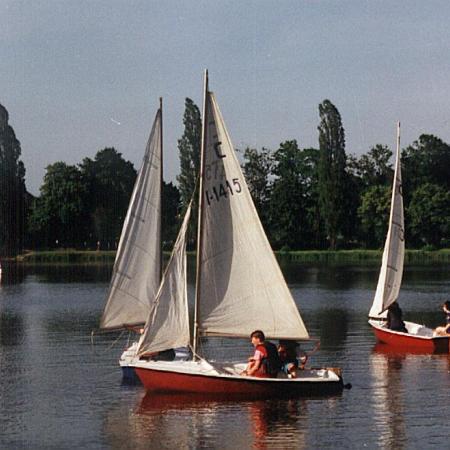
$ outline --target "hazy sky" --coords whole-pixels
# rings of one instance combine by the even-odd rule
[[[344,124],[348,153],[361,154],[377,143],[395,145],[395,120],[402,120],[402,144],[407,145],[425,131],[450,142],[450,1],[355,1],[333,0],[273,1],[254,0],[220,1],[115,1],[43,1],[0,0],[0,101],[10,112],[10,122],[21,142],[28,189],[37,195],[47,165],[59,160],[74,164],[108,146],[113,146],[138,167],[160,96],[164,96],[165,154],[165,177],[172,181],[179,171],[177,141],[183,130],[184,97],[188,96],[201,106],[203,68],[209,68],[211,89],[215,92],[235,147],[264,146],[275,149],[281,141],[296,138],[301,147],[317,146],[318,104],[327,97],[339,108]]]

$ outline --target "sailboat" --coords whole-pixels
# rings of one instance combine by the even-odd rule
[[[254,329],[262,329],[268,339],[309,340],[309,335],[275,258],[258,216],[245,181],[229,135],[214,95],[208,88],[208,77],[205,71],[201,159],[200,169],[196,280],[193,339],[190,338],[183,251],[185,230],[181,229],[174,255],[173,270],[168,267],[160,288],[158,301],[147,320],[144,333],[138,345],[137,357],[131,364],[147,390],[199,394],[223,394],[248,397],[313,394],[324,394],[341,391],[343,387],[340,369],[323,368],[302,370],[297,378],[260,378],[241,375],[246,363],[209,361],[199,354],[199,339],[206,337],[248,338]],[[155,361],[139,357],[147,353],[189,344],[194,358],[186,361]],[[175,295],[174,287],[183,291]]]
[[[162,268],[161,219],[162,174],[163,169],[162,158],[162,99],[160,99],[160,106],[156,114],[144,154],[143,161],[137,176],[126,216],[124,221],[106,302],[100,323],[100,329],[106,331],[114,331],[127,329],[137,331],[143,327],[157,293],[160,284]],[[135,353],[137,342],[123,352],[119,362],[125,377],[133,378],[134,370],[128,366]]]
[[[421,351],[430,353],[437,352],[449,352],[449,337],[433,336],[433,330],[421,324],[405,321],[406,332],[390,330],[387,326],[387,310],[398,298],[402,280],[405,249],[404,226],[404,214],[402,190],[402,182],[400,154],[400,122],[397,126],[397,138],[396,159],[392,191],[389,224],[375,296],[369,314],[369,324],[371,325],[377,339],[380,342],[402,350]]]

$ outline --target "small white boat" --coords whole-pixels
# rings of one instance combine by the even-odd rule
[[[161,280],[162,264],[161,219],[162,173],[163,168],[162,157],[162,100],[160,100],[160,107],[156,114],[147,144],[142,164],[137,176],[127,213],[124,221],[106,302],[100,323],[100,329],[106,331],[113,331],[126,329],[135,330],[137,334],[143,327],[157,293]],[[122,355],[119,363],[123,370],[124,376],[133,378],[133,369],[128,367],[127,363],[130,356],[137,344],[132,344]]]

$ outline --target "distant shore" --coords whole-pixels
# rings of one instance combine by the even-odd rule
[[[340,250],[336,251],[324,250],[286,251],[279,251],[275,252],[278,259],[284,261],[289,261],[303,263],[322,263],[326,264],[341,263],[370,264],[380,264],[382,255],[382,250],[361,250]],[[20,255],[15,258],[16,261],[26,264],[114,264],[116,251],[93,251],[66,249],[59,249],[51,251],[30,251]],[[406,250],[405,260],[405,264],[450,263],[450,249],[442,249],[433,251],[423,250]],[[169,256],[169,252],[165,252],[165,256]],[[194,252],[189,252],[189,255],[194,255]]]

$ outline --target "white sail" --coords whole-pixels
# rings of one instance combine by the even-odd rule
[[[256,329],[261,329],[268,337],[277,338],[306,339],[308,334],[276,260],[259,219],[222,117],[213,94],[207,91],[205,120],[206,128],[206,143],[205,141],[202,199],[202,243],[200,253],[199,294],[197,301],[197,320],[200,335],[247,336]]]
[[[173,348],[188,346],[190,342],[187,290],[186,257],[186,233],[191,211],[191,205],[189,205],[167,266],[155,301],[146,322],[144,333],[139,343],[138,354],[157,352]]]
[[[384,249],[381,268],[373,304],[369,313],[369,318],[379,318],[386,317],[388,307],[397,300],[402,280],[405,247],[404,236],[404,216],[402,190],[402,182],[400,156],[400,124],[398,124],[398,129],[396,159],[392,192],[389,226]]]
[[[154,301],[160,283],[161,263],[161,164],[162,141],[161,124],[161,108],[157,113],[147,145],[142,165],[138,174],[127,213],[122,230],[106,304],[100,324],[102,329],[120,328],[126,325],[143,324],[149,312],[149,304]]]

